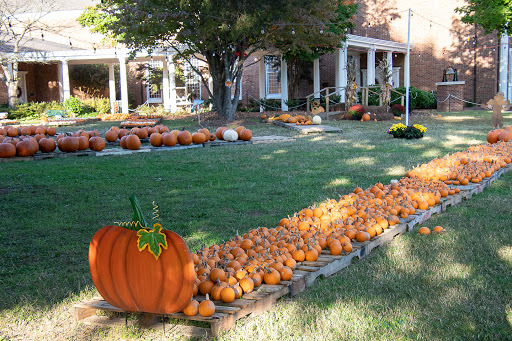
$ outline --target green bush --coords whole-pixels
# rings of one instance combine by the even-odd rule
[[[136,110],[138,114],[142,116],[149,115],[159,115],[163,116],[167,115],[162,105],[155,106],[147,105],[139,105]]]
[[[411,85],[409,94],[410,108],[413,109],[427,109],[434,108],[438,105],[436,99],[432,93],[427,91],[421,90]],[[400,96],[392,91],[391,98],[392,103],[399,101]],[[407,93],[405,87],[401,87],[393,89],[403,94]]]
[[[409,93],[410,109],[427,109],[436,108],[437,102],[435,96],[431,92],[427,91],[421,90],[413,86],[409,88],[410,92]],[[369,93],[368,100],[368,105],[379,106],[379,95],[373,93]],[[400,99],[401,95],[393,91],[391,93],[391,104],[401,103]],[[405,87],[399,87],[392,89],[398,92],[405,95],[406,91]],[[358,96],[359,102],[362,102],[362,92],[358,92]],[[371,90],[380,94],[380,88],[374,88]]]
[[[78,116],[81,114],[82,110],[82,104],[80,100],[78,98],[71,96],[63,102],[63,104],[66,110],[73,114],[70,116]]]
[[[264,111],[280,111],[281,109],[281,101],[276,99],[262,99],[260,100],[260,104],[264,109]]]
[[[39,119],[44,115],[47,110],[60,110],[64,109],[62,103],[55,101],[50,102],[37,102],[21,103],[17,104],[15,108],[10,110],[8,116],[9,119]]]
[[[101,114],[110,113],[111,106],[109,98],[97,97],[92,97],[94,98],[85,99],[82,101],[83,105],[82,110],[82,114],[85,113],[93,113]]]

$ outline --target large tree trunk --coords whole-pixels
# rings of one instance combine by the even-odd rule
[[[13,108],[16,107],[18,99],[18,84],[17,80],[15,81],[11,81],[8,85],[8,100],[9,108]]]
[[[9,66],[9,63],[2,63],[2,67],[3,75],[2,79],[7,87],[8,95],[8,104],[9,108],[13,108],[16,106],[18,98],[18,62],[16,61],[10,65],[12,65],[12,67]]]
[[[240,85],[243,68],[243,64],[239,64],[237,71],[233,71],[234,67],[234,62],[228,55],[206,55],[210,74],[213,79],[213,90],[211,94],[213,102],[219,116],[229,121],[233,121],[235,118],[236,110],[238,105],[240,93]],[[232,98],[232,91],[233,86],[235,89],[235,93]]]

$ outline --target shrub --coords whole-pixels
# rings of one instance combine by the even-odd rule
[[[263,106],[265,112],[266,111],[281,111],[281,102],[280,100],[272,99],[261,99],[260,101],[260,105]]]
[[[426,109],[435,108],[437,104],[435,96],[431,92],[418,89],[411,85],[409,95],[410,109]],[[394,102],[399,101],[400,95],[392,91],[391,96],[391,101]],[[405,87],[401,87],[393,89],[403,94],[407,93]]]
[[[395,116],[400,116],[405,113],[406,109],[405,107],[399,104],[393,104],[390,109],[391,113]]]
[[[63,104],[66,109],[67,110],[73,114],[70,116],[76,116],[81,114],[82,110],[82,104],[80,100],[78,98],[71,96],[63,102]]]
[[[82,112],[83,113],[93,112],[99,114],[111,113],[110,112],[111,106],[109,98],[98,97],[94,97],[92,98],[85,99],[81,102],[83,103]]]
[[[37,102],[21,103],[17,104],[15,108],[9,110],[8,117],[10,119],[39,119],[44,115],[47,110],[63,110],[63,105],[59,102],[54,101],[50,102]]]
[[[418,89],[418,88],[411,86],[409,91],[410,109],[426,109],[435,108],[437,104],[435,96],[431,92]],[[380,88],[373,88],[372,90],[379,94],[369,93],[368,98],[368,105],[379,106],[379,95],[381,91]],[[401,95],[393,91],[391,93],[391,103],[395,103],[400,102]],[[405,95],[406,91],[405,87],[399,87],[392,89],[398,92]],[[358,92],[358,98],[361,103],[362,100],[362,92]]]
[[[145,105],[141,105],[137,107],[137,113],[141,116],[147,116],[154,115],[163,116],[167,115],[162,105],[155,106]]]

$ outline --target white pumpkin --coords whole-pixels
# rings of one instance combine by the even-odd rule
[[[226,129],[223,134],[223,138],[224,140],[229,142],[233,142],[238,140],[238,134],[235,130],[231,129]]]
[[[316,115],[314,116],[313,116],[312,120],[312,124],[316,125],[320,125],[322,121],[320,116]]]

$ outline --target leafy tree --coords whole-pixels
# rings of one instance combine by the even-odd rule
[[[43,19],[54,6],[52,0],[28,0],[22,1],[0,0],[0,65],[3,72],[0,72],[0,79],[6,84],[8,92],[8,103],[10,108],[15,107],[18,99],[18,62],[21,51],[25,43],[29,41],[30,32],[44,30],[48,31],[50,29],[44,24]]]
[[[276,44],[276,31],[282,32],[299,18],[316,24],[335,22],[337,0],[267,0],[251,1],[229,0],[143,0],[135,2],[126,0],[104,0],[102,3],[84,13],[79,20],[82,25],[91,26],[98,32],[104,33],[133,49],[165,49],[172,50],[189,63],[192,68],[201,78],[220,116],[230,120],[234,119],[239,97],[240,85],[244,64],[252,54],[261,49],[267,50]],[[213,90],[208,89],[207,80],[201,71],[193,66],[189,59],[193,56],[204,58],[213,81]],[[299,46],[311,46],[311,39],[308,44],[298,39],[290,39],[290,43]],[[231,88],[235,86],[235,95],[231,95]]]
[[[95,96],[103,90],[104,90],[109,80],[108,67],[104,64],[81,64],[79,65],[74,65],[70,67],[70,76],[76,83],[80,90],[91,96]]]
[[[321,55],[334,52],[336,47],[340,47],[341,42],[346,40],[346,33],[348,29],[353,27],[351,20],[357,11],[358,5],[353,1],[333,1],[320,6],[312,2],[311,7],[297,9],[292,14],[292,22],[299,22],[303,24],[295,26],[289,25],[280,26],[273,33],[275,44],[288,64],[289,96],[295,97],[298,96],[298,88],[300,73],[307,63],[319,58]],[[331,21],[326,19],[331,17]]]
[[[511,30],[510,24],[512,21],[512,0],[499,0],[495,1],[481,0],[467,0],[468,5],[457,8],[456,12],[463,14],[462,19],[463,22],[471,24],[479,24],[488,34],[495,30],[499,31],[501,34]]]

